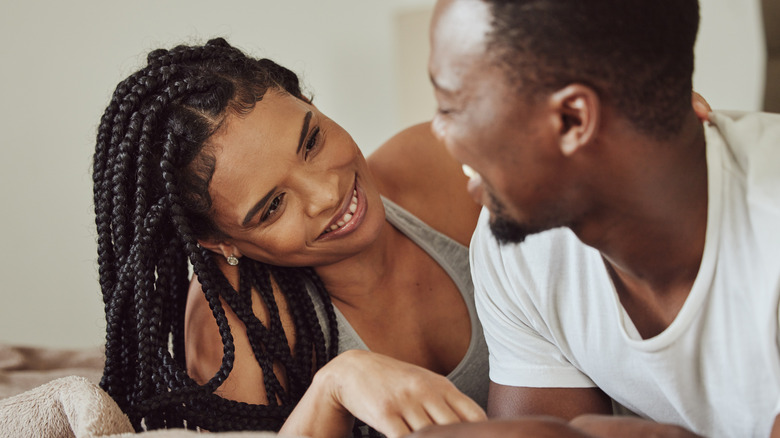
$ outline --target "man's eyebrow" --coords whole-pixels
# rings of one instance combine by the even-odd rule
[[[308,131],[309,124],[312,117],[312,112],[308,111],[305,116],[304,119],[300,135],[299,142],[296,153],[300,153],[300,151],[303,145],[304,140]]]
[[[272,188],[260,201],[251,208],[245,217],[242,223],[242,226],[246,226],[252,219],[265,205],[276,191],[277,187]]]

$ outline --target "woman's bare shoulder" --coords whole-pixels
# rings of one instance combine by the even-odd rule
[[[434,137],[430,128],[430,123],[422,123],[406,129],[395,135],[368,157],[368,163],[383,195],[401,206],[434,228],[464,245],[468,245],[478,217],[480,207],[471,199],[466,190],[466,179],[458,162],[450,156],[443,144]]]

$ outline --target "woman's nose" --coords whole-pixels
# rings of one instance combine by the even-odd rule
[[[335,214],[335,210],[339,208],[342,195],[339,191],[339,180],[338,175],[334,172],[324,172],[319,175],[310,175],[306,180],[304,185],[306,193],[305,210],[307,215],[311,217],[316,217],[322,214],[330,211]]]

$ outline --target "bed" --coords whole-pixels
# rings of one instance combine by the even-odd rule
[[[34,437],[69,438],[105,437],[120,438],[134,437],[145,438],[167,438],[200,436],[207,433],[181,429],[161,430],[135,433],[128,419],[113,400],[97,385],[101,376],[104,359],[102,348],[78,349],[61,349],[14,346],[0,343],[0,437],[30,438]],[[223,438],[260,438],[275,437],[276,433],[264,432],[224,432],[211,434]]]

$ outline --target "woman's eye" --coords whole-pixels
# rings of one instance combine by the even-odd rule
[[[305,146],[305,156],[307,157],[312,150],[316,149],[319,138],[319,127],[314,128],[314,129]]]
[[[280,194],[273,199],[270,203],[267,209],[261,218],[261,222],[265,222],[268,219],[272,217],[280,210],[284,196],[284,194]]]

